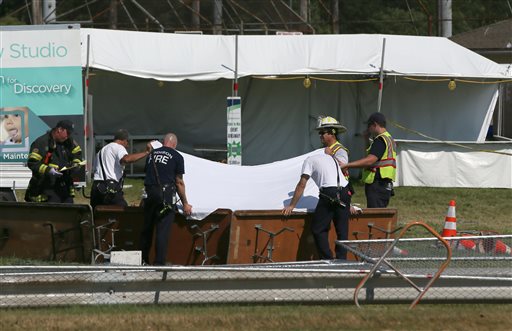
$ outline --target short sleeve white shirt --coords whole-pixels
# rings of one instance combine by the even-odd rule
[[[338,184],[337,178],[339,177],[339,185],[344,188],[348,183],[348,182],[343,175],[337,163],[332,156],[325,154],[317,154],[307,158],[303,163],[302,174],[310,176],[319,188],[330,187],[336,187]]]
[[[94,173],[93,180],[112,180],[120,181],[122,178],[124,170],[124,166],[120,162],[123,157],[128,154],[128,153],[125,147],[115,142],[111,142],[105,146],[96,154],[94,166]],[[100,152],[101,154],[102,161],[105,177],[104,177],[101,165],[99,159]]]
[[[340,161],[345,164],[348,163],[348,155],[347,151],[342,148],[340,148],[335,154],[334,156]]]

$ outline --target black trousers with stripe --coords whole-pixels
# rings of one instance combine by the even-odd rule
[[[345,204],[345,207],[338,203],[333,202],[331,199],[336,199],[337,187],[321,188],[321,194],[313,216],[313,221],[311,225],[311,229],[320,259],[333,259],[333,255],[331,249],[328,238],[328,234],[331,227],[331,221],[333,222],[336,234],[338,240],[348,240],[348,230],[349,224],[351,196],[347,187],[341,189],[340,196],[341,201]],[[335,246],[336,259],[346,259],[347,251],[338,245]],[[327,195],[330,199],[323,195]]]

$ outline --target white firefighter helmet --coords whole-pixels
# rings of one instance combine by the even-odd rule
[[[345,132],[347,131],[346,127],[345,127],[339,123],[336,119],[330,116],[319,116],[318,119],[318,124],[316,128],[316,130],[329,129],[334,129],[336,130],[336,134]]]

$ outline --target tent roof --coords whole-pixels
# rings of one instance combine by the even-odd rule
[[[87,66],[87,36],[90,36],[90,48],[89,63],[90,67],[117,72],[128,75],[167,81],[230,79],[234,78],[236,44],[238,44],[238,77],[257,75],[282,75],[375,74],[379,72],[384,37],[386,41],[384,60],[384,70],[387,74],[415,76],[482,78],[494,79],[507,78],[503,67],[445,38],[389,35],[263,35],[259,36],[249,35],[240,36],[175,34],[95,29],[81,29],[82,49],[82,65]]]

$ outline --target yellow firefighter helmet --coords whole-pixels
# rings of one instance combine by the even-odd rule
[[[318,124],[316,128],[316,130],[329,129],[335,129],[336,133],[334,134],[342,133],[347,131],[346,127],[342,125],[334,118],[330,116],[319,116],[318,120]]]

